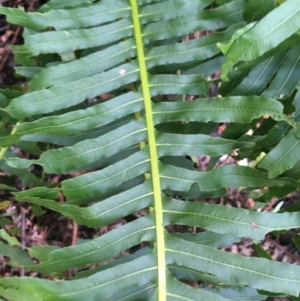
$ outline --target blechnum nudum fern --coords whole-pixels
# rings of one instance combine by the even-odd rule
[[[23,301],[82,300],[153,300],[265,300],[269,294],[298,297],[300,289],[300,268],[294,265],[276,262],[263,258],[248,258],[219,249],[248,237],[259,243],[268,232],[286,231],[300,226],[300,215],[296,207],[274,213],[257,210],[276,197],[298,190],[300,173],[298,113],[300,108],[300,95],[297,91],[300,71],[300,8],[298,0],[286,0],[279,8],[275,0],[114,0],[51,0],[36,13],[26,13],[21,9],[0,8],[10,22],[24,26],[25,45],[14,47],[17,73],[28,78],[28,91],[22,95],[15,91],[2,90],[0,98],[1,110],[1,169],[18,176],[28,189],[14,194],[15,200],[45,207],[88,227],[102,227],[143,209],[144,215],[99,237],[73,246],[56,249],[39,246],[23,250],[3,232],[0,253],[11,258],[12,264],[53,280],[30,277],[0,279],[0,296],[9,300]],[[228,187],[236,187],[251,191],[257,202],[255,209],[249,210],[213,204],[204,200],[224,196]],[[34,164],[41,166],[45,174],[67,174],[72,171],[85,171],[82,175],[67,178],[53,187],[29,172],[29,167]],[[234,165],[216,166],[221,155],[233,155],[238,149],[237,159],[247,158],[255,162],[252,167]],[[219,94],[223,97],[205,98],[211,86],[222,80],[208,80],[210,75],[221,68],[223,81]],[[172,224],[203,228],[203,233],[176,233],[165,229]],[[211,156],[207,170],[198,170],[186,156]],[[34,160],[19,158],[9,148],[13,145],[39,157]],[[229,123],[221,138],[209,136],[220,123]],[[136,253],[121,258],[116,255],[145,241]],[[202,37],[184,41],[184,36],[199,31],[206,34]],[[40,142],[52,145],[47,151],[39,152]],[[74,279],[67,279],[65,271],[74,269]],[[199,284],[197,289],[187,285],[188,280]],[[57,202],[59,192],[64,196],[65,202]],[[1,183],[0,189],[14,189]],[[186,101],[190,95],[196,96],[193,101]],[[105,95],[108,100],[101,100],[100,95]]]

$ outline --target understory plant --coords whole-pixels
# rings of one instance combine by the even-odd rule
[[[269,296],[289,296],[298,301],[300,289],[300,266],[274,261],[262,251],[260,257],[248,257],[232,253],[225,248],[246,238],[259,245],[267,233],[279,234],[300,226],[299,202],[288,208],[278,206],[274,213],[263,209],[272,201],[297,191],[300,185],[300,130],[299,125],[300,95],[298,91],[300,74],[300,0],[240,0],[51,0],[36,12],[27,14],[22,8],[0,8],[10,22],[24,27],[24,45],[14,47],[17,74],[26,78],[27,82],[22,92],[14,90],[0,90],[0,167],[5,173],[19,178],[26,189],[18,191],[7,182],[0,183],[0,190],[11,191],[15,201],[56,212],[88,228],[101,228],[129,215],[135,217],[105,234],[67,247],[39,246],[24,248],[6,231],[1,230],[0,255],[10,258],[10,265],[31,272],[31,277],[8,277],[0,279],[0,296],[6,300],[27,301],[102,301],[264,300]],[[248,209],[220,205],[218,201],[232,186],[255,200],[255,207]],[[217,164],[223,155],[248,162],[248,166],[236,164]],[[208,156],[210,160],[205,170],[197,164],[199,156]],[[51,184],[46,178],[58,174],[60,182]],[[220,136],[214,135],[220,124],[227,126]],[[8,218],[1,216],[0,223],[4,226]],[[299,246],[299,236],[294,236],[295,244]]]

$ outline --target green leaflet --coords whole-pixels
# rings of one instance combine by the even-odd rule
[[[121,19],[121,20],[99,27],[93,27],[90,29],[74,29],[66,31],[54,31],[31,34],[26,36],[26,46],[18,46],[13,48],[19,53],[28,52],[32,55],[36,55],[46,53],[65,53],[69,51],[74,51],[79,49],[83,49],[91,47],[102,46],[108,43],[112,43],[118,41],[124,36],[131,36],[132,34],[133,27],[131,23],[128,19]],[[98,36],[98,39],[94,38]]]
[[[213,298],[214,300],[219,301],[223,301],[227,300],[223,298],[222,297],[202,289],[195,290],[195,289],[188,286],[183,285],[181,282],[175,281],[172,279],[171,275],[169,275],[168,280],[168,288],[169,288],[166,294],[169,301],[170,300],[174,301],[181,300],[191,300],[200,301],[204,299],[208,300]],[[153,298],[152,298],[151,300],[157,300]]]
[[[285,172],[284,175],[288,175],[287,176],[299,179],[300,177],[300,161],[298,161],[294,166],[293,168]]]
[[[270,178],[275,177],[292,168],[299,161],[298,156],[298,144],[299,140],[295,137],[289,127],[284,126],[281,124],[282,131],[277,131],[281,128],[278,125],[275,130],[278,132],[277,138],[275,142],[279,142],[262,160],[258,166],[267,170]],[[299,93],[297,93],[294,98],[293,105],[296,109],[295,116],[295,120],[299,122]],[[267,142],[262,140],[260,145],[263,145]]]
[[[218,122],[229,122],[231,121],[243,123],[247,123],[265,114],[269,114],[276,120],[281,120],[285,118],[282,114],[283,107],[280,103],[273,100],[272,99],[262,98],[255,96],[244,97],[239,96],[239,97],[218,98],[206,99],[199,99],[195,101],[186,103],[185,102],[167,103],[157,103],[154,108],[154,117],[156,123],[173,120],[183,120],[207,122],[209,121]]]
[[[31,257],[35,258],[41,261],[47,260],[48,256],[49,253],[55,250],[60,248],[57,246],[51,246],[47,245],[45,246],[34,246],[28,250],[29,253]]]
[[[299,295],[299,274],[296,266],[289,267],[282,263],[269,261],[269,260],[258,258],[253,258],[250,260],[239,255],[213,249],[212,247],[206,246],[196,246],[191,242],[185,242],[183,245],[182,240],[175,237],[169,239],[166,246],[168,262],[179,266],[183,265],[192,269],[199,269],[200,265],[203,270],[211,273],[220,277],[224,277],[242,285],[247,283],[251,287],[258,289],[270,290],[272,288],[273,292],[290,294],[295,295]],[[277,282],[277,287],[270,286],[270,282]]]
[[[142,97],[140,93],[129,92],[129,93],[116,97],[108,102],[100,103],[85,109],[73,111],[64,114],[42,118],[32,122],[24,122],[16,125],[16,132],[12,134],[0,138],[1,145],[8,146],[18,141],[22,136],[26,136],[37,133],[50,134],[55,134],[64,137],[67,135],[75,134],[81,131],[86,131],[110,123],[119,118],[119,119],[131,113],[132,114],[137,110],[142,110]],[[101,121],[99,125],[99,120]]]
[[[296,46],[289,50],[284,61],[282,65],[279,69],[277,74],[273,80],[270,86],[264,91],[262,95],[268,97],[282,99],[286,99],[291,96],[292,93],[298,84],[297,78],[300,71],[300,56],[299,54],[300,46]]]
[[[216,98],[206,99],[198,99],[192,102],[181,102],[169,103],[165,102],[157,103],[154,108],[154,120],[156,124],[167,121],[178,121],[182,120],[208,122],[208,121],[219,122],[228,122],[233,121],[237,123],[250,123],[252,120],[257,118],[266,114],[270,115],[274,120],[279,121],[283,120],[295,128],[295,136],[299,137],[300,129],[299,125],[291,118],[282,113],[283,106],[274,100],[256,96],[235,96],[233,97]]]
[[[145,149],[130,156],[124,160],[119,162],[99,171],[91,172],[81,176],[68,180],[62,181],[62,188],[65,195],[69,201],[82,200],[86,200],[86,202],[99,199],[101,195],[108,192],[114,188],[112,187],[117,187],[123,183],[150,171],[150,162],[148,149]]]
[[[73,8],[77,6],[82,6],[91,5],[91,1],[87,0],[74,0],[72,1],[72,5],[70,7],[70,2],[67,0],[50,0],[45,4],[41,6],[38,10],[40,13],[45,12],[52,9],[64,8],[68,8],[72,7]]]
[[[0,252],[1,256],[5,256],[9,257],[12,262],[12,264],[14,264],[17,266],[22,266],[31,265],[34,263],[33,262],[26,252],[19,247],[16,247],[8,245],[2,242],[0,242],[0,247],[1,245]]]
[[[256,301],[265,300],[266,296],[260,294],[254,289],[246,287],[242,287],[244,288],[234,289],[228,289],[214,290],[208,289],[208,291],[211,291],[225,298],[232,300],[249,300]]]
[[[91,300],[95,299],[99,294],[106,299],[112,296],[116,285],[117,285],[120,291],[130,288],[132,286],[136,286],[143,285],[151,281],[155,276],[156,268],[154,256],[146,255],[136,260],[134,265],[131,263],[118,266],[118,270],[117,275],[115,269],[96,274],[88,278],[66,282],[56,282],[52,281],[26,277],[17,279],[10,278],[2,279],[0,290],[0,294],[5,297],[11,299],[20,298],[17,300],[24,301],[29,299],[35,301],[42,300],[53,300],[54,298],[58,300],[81,300],[84,298]],[[9,286],[9,289],[3,289],[3,286]],[[34,293],[38,291],[40,293]]]
[[[299,186],[299,182],[290,178],[284,178],[268,179],[268,174],[245,166],[229,165],[218,168],[208,172],[201,172],[191,171],[187,172],[185,169],[173,166],[167,166],[162,164],[160,169],[162,185],[163,189],[169,189],[179,191],[188,191],[191,187],[194,184],[198,185],[201,191],[210,191],[224,187],[248,187],[271,186],[278,186],[289,185],[297,187]],[[182,174],[185,174],[185,179],[182,181]],[[212,179],[218,179],[218,181],[212,181]]]
[[[55,249],[47,253],[42,259],[43,259],[39,264],[26,266],[24,267],[27,269],[49,274],[66,270],[71,268],[84,267],[91,263],[95,264],[99,264],[108,260],[111,260],[121,252],[136,245],[141,241],[146,240],[152,240],[155,236],[155,225],[152,217],[144,217],[133,222],[126,224],[118,230],[117,229],[95,239],[78,245],[60,249]]]
[[[235,286],[235,283],[221,277],[216,277],[215,275],[207,274],[209,273],[200,272],[194,269],[187,268],[183,266],[179,266],[170,264],[168,266],[170,271],[173,275],[179,279],[186,279],[192,281],[202,281],[206,283],[211,283],[217,286],[219,285],[230,286]]]
[[[289,131],[287,135],[283,137],[277,146],[265,157],[263,159],[259,164],[259,167],[263,168],[268,171],[269,178],[273,178],[292,168],[299,160],[299,156],[298,156],[300,149],[299,143],[300,141],[294,136],[293,131]]]
[[[137,79],[138,71],[138,67],[133,63],[128,63],[102,74],[98,74],[90,77],[88,83],[85,78],[75,81],[70,84],[55,86],[49,89],[38,91],[21,96],[11,101],[8,107],[3,110],[16,118],[22,118],[39,114],[47,113],[70,107],[80,103],[86,98],[94,97],[111,89],[116,89]],[[63,89],[65,93],[61,93]]]
[[[43,13],[31,13],[27,14],[23,9],[15,9],[2,7],[0,11],[8,16],[8,21],[14,24],[17,24],[35,30],[40,30],[49,27],[53,27],[58,30],[66,30],[72,28],[92,27],[93,26],[112,21],[122,16],[127,18],[130,14],[130,6],[123,1],[119,1],[115,4],[109,3],[99,3],[92,6],[82,7],[67,10],[65,9],[53,10]],[[118,9],[115,9],[117,5]]]
[[[237,149],[243,147],[252,147],[254,143],[248,142],[240,142],[240,141],[218,138],[213,138],[207,135],[189,135],[187,134],[183,135],[177,134],[157,133],[157,142],[158,152],[160,156],[167,155],[187,155],[194,156],[201,155],[216,156],[225,154],[229,154],[232,150]]]
[[[225,234],[226,235],[207,231],[200,233],[173,233],[173,235],[185,240],[192,241],[198,244],[204,245],[208,245],[217,248],[223,247],[228,245],[228,246],[240,241],[240,238]]]
[[[50,199],[41,198],[33,195],[28,195],[32,190],[25,194],[21,192],[17,194],[15,194],[18,201],[23,201],[25,200],[31,203],[40,205],[55,211],[59,212],[63,215],[71,218],[80,225],[85,225],[89,227],[99,227],[104,226],[126,215],[132,214],[140,210],[153,205],[153,192],[151,188],[151,183],[145,181],[144,183],[136,187],[130,189],[115,196],[110,197],[103,201],[95,204],[87,208],[81,208],[76,205],[59,203]]]
[[[163,94],[173,94],[177,92],[178,86],[182,86],[181,92],[182,94],[203,95],[208,92],[210,84],[206,80],[202,75],[198,76],[199,75],[183,75],[179,76],[175,75],[155,75],[150,78],[149,82],[150,92],[152,97]]]
[[[279,54],[267,59],[253,68],[245,79],[236,87],[228,95],[255,95],[260,94],[262,90],[263,90],[277,70],[282,63],[282,60],[286,57],[285,53],[281,54]]]
[[[279,231],[282,229],[295,228],[299,228],[299,213],[288,214],[263,212],[250,211],[242,209],[203,203],[185,202],[172,199],[173,200],[165,200],[164,205],[164,216],[165,224],[178,224],[204,228],[212,231],[237,237],[249,237],[255,240],[260,240],[264,239],[265,234],[274,231]],[[182,235],[181,239],[185,239],[184,235]]]
[[[43,199],[56,199],[58,198],[59,190],[55,188],[37,187],[36,187],[29,190],[21,191],[17,192],[18,197],[23,198],[25,198],[29,196],[41,197]]]
[[[22,183],[26,186],[28,186],[32,184],[39,185],[42,181],[33,174],[28,171],[30,170],[22,169],[17,169],[10,166],[9,166],[5,160],[1,160],[0,163],[0,170],[8,172],[19,177]],[[18,156],[10,150],[7,150],[6,155],[5,153],[5,158],[13,158]]]
[[[14,191],[18,191],[16,188],[8,185],[2,184],[0,184],[0,189],[3,190]]]
[[[136,54],[134,42],[130,39],[100,51],[84,56],[83,58],[47,68],[45,68],[32,79],[29,83],[29,90],[34,91],[49,87],[55,84],[71,83],[84,77],[93,76],[102,71],[107,70],[116,65],[121,63],[129,57],[134,57]]]
[[[124,125],[122,128],[110,132],[95,139],[86,140],[78,143],[73,146],[57,150],[48,150],[41,155],[39,160],[36,160],[32,162],[40,165],[44,167],[45,172],[50,173],[65,173],[86,165],[95,162],[113,155],[126,148],[136,144],[141,141],[146,140],[146,128],[145,123],[141,120]],[[18,164],[18,160],[13,160],[8,163],[12,166],[17,167],[22,168],[25,162],[20,160],[22,165],[21,167]]]
[[[111,297],[112,298],[107,299],[107,301],[116,301],[123,300],[121,301],[140,300],[147,300],[147,298],[153,294],[155,290],[155,285],[151,283],[148,283],[148,284],[141,286],[137,289],[138,288],[131,288],[116,294]]]

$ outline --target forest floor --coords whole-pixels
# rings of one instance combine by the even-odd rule
[[[40,215],[31,206],[14,202],[13,197],[0,190],[0,200],[10,200],[10,205],[5,211],[11,215],[12,223],[5,226],[7,231],[11,233],[15,232],[15,237],[20,241],[24,247],[31,247],[35,245],[54,245],[62,247],[76,244],[80,239],[90,239],[101,235],[127,221],[125,220],[119,220],[109,226],[99,229],[91,229],[81,226],[79,227],[70,220],[66,218],[62,218],[56,213],[49,210]],[[278,237],[268,233],[265,239],[259,246],[255,246],[251,240],[245,239],[240,243],[232,245],[229,249],[226,250],[246,256],[259,256],[259,252],[266,251],[274,260],[296,264],[300,265],[300,255],[291,238],[291,233],[289,232]],[[0,88],[3,89],[25,82],[22,78],[15,76],[14,71],[15,64],[13,54],[9,46],[23,43],[21,27],[13,25],[7,23],[4,16],[0,15]],[[246,208],[250,208],[254,205],[254,201],[245,194],[237,190],[228,190],[228,194],[224,197],[213,202],[225,205]],[[46,1],[32,0],[0,0],[0,5],[11,7],[23,6],[28,11],[33,11]],[[10,267],[7,263],[5,259],[0,257],[0,277],[13,275],[16,276],[24,275],[24,271]],[[292,194],[284,199],[279,200],[275,199],[263,209],[266,211],[272,211],[280,201],[284,201],[284,205],[288,205],[299,199],[299,195]],[[201,169],[205,169],[208,161],[208,157],[198,157],[198,164]],[[13,183],[17,189],[23,189],[21,182],[17,178],[13,178]],[[60,180],[59,176],[54,176],[46,180],[53,183]],[[0,181],[10,176],[0,171]],[[228,158],[222,158],[219,164],[225,164],[229,163]],[[220,126],[219,131],[224,129]],[[288,300],[280,298],[279,300]]]

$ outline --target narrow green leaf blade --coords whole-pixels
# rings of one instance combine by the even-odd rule
[[[134,63],[128,63],[113,69],[107,72],[95,75],[89,78],[89,81],[85,78],[75,81],[70,84],[66,84],[35,92],[29,93],[14,99],[10,102],[9,106],[2,110],[7,112],[12,116],[19,119],[34,115],[48,113],[73,106],[82,102],[87,98],[91,98],[114,89],[116,89],[138,79],[138,66]]]
[[[254,146],[254,143],[248,142],[242,142],[234,140],[229,140],[221,138],[213,138],[207,135],[189,135],[185,134],[185,135],[162,133],[158,133],[157,138],[157,142],[158,152],[160,156],[171,155],[173,156],[178,155],[186,155],[195,156],[202,155],[217,156],[227,154],[229,154],[232,150],[241,148],[242,147],[248,147],[250,148]]]
[[[237,237],[248,237],[257,240],[263,240],[266,234],[273,231],[288,230],[299,227],[300,223],[300,214],[296,212],[294,213],[277,213],[250,211],[245,209],[198,202],[181,201],[173,199],[171,200],[166,199],[164,203],[164,221],[166,225],[178,224],[204,228],[214,232],[231,235]]]
[[[161,180],[163,189],[169,189],[177,191],[189,191],[189,190],[193,184],[198,185],[201,191],[211,191],[225,187],[260,187],[264,186],[268,187],[273,186],[282,186],[287,185],[297,187],[299,186],[299,182],[291,178],[281,178],[269,179],[267,173],[262,172],[246,166],[229,165],[218,168],[208,172],[188,171],[185,169],[173,166],[169,166],[161,164],[160,168],[161,174]]]
[[[96,274],[87,278],[78,280],[57,282],[49,280],[27,277],[19,278],[9,277],[1,279],[0,291],[0,295],[11,300],[28,301],[28,300],[37,301],[43,300],[46,301],[60,300],[69,301],[80,301],[85,299],[92,300],[97,300],[100,296],[105,300],[112,296],[115,292],[124,290],[134,286],[141,286],[150,282],[155,278],[157,268],[154,256],[146,255],[132,262],[115,267]]]
[[[282,293],[294,296],[298,296],[300,289],[300,270],[299,266],[266,260],[261,258],[249,258],[227,252],[217,250],[208,246],[200,246],[190,242],[183,243],[180,239],[173,237],[168,239],[166,247],[168,262],[180,266],[184,266],[204,271],[233,281],[238,285],[247,285],[254,288],[269,291],[276,293]]]
[[[103,227],[125,216],[132,214],[150,206],[153,206],[153,195],[151,183],[145,182],[140,185],[121,193],[106,199],[91,206],[86,208],[81,208],[76,205],[57,202],[49,199],[41,198],[30,195],[31,190],[27,190],[27,195],[20,193],[16,194],[16,200],[21,202],[26,200],[27,202],[39,205],[58,212],[65,216],[73,219],[77,224],[89,227]]]
[[[143,241],[152,241],[155,236],[155,227],[153,217],[148,216],[136,220],[120,227],[112,231],[93,240],[77,245],[54,250],[46,254],[45,260],[36,265],[25,266],[26,268],[37,272],[49,274],[67,270],[67,269],[84,267],[90,264],[99,264],[108,260],[110,260],[122,252],[138,244]]]
[[[254,119],[266,115],[270,115],[273,119],[278,120],[284,119],[282,113],[283,107],[281,103],[271,99],[255,96],[238,96],[234,97],[203,99],[197,99],[192,102],[158,103],[154,105],[154,119],[156,123],[167,121],[183,120],[190,121],[197,121],[206,122],[210,121],[217,122],[226,122],[249,123]]]

